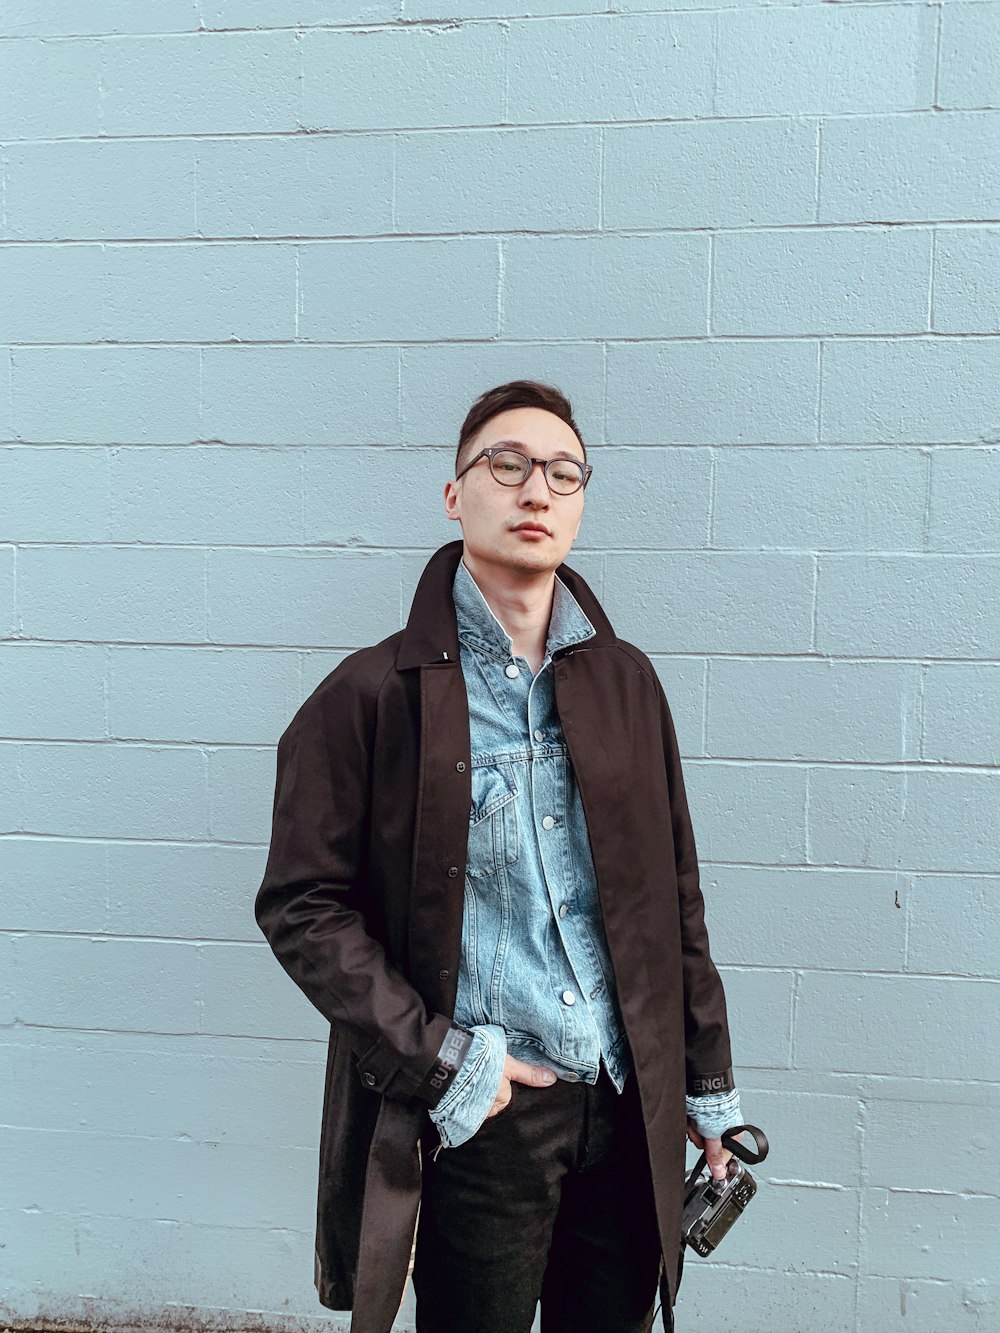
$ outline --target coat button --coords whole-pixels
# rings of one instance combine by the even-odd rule
[[[376,1076],[370,1072],[365,1072],[363,1076],[364,1077],[364,1081],[367,1085],[372,1086],[376,1083]]]
[[[513,679],[518,677],[520,672],[519,667],[514,663],[509,663],[505,669],[505,675],[509,678]]]
[[[439,979],[448,979],[450,973],[448,969],[441,969],[439,972]]]
[[[562,992],[562,999],[567,1005],[571,1005],[575,1003],[575,996],[572,990],[567,989]]]
[[[545,815],[541,821],[543,827],[548,830],[554,827],[555,821],[551,815]]]
[[[448,877],[455,877],[458,873],[458,869],[455,865],[448,868]]]
[[[465,772],[466,765],[464,761],[458,761],[456,764],[456,770],[459,772]]]

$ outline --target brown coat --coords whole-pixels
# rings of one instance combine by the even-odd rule
[[[454,1074],[448,1065],[459,964],[471,781],[470,728],[451,588],[463,542],[454,540],[433,553],[418,582],[406,628],[347,657],[303,702],[279,741],[270,849],[255,908],[257,922],[285,970],[331,1024],[320,1145],[315,1277],[320,1304],[334,1310],[353,1309],[352,1333],[388,1333],[404,1293],[420,1194],[423,1153],[438,1136],[426,1109],[438,1101]],[[596,628],[596,637],[553,654],[555,699],[585,808],[604,921],[625,1028],[634,1054],[664,1255],[659,1290],[666,1309],[676,1297],[685,1148],[685,1094],[733,1087],[724,989],[709,952],[695,846],[671,713],[656,674],[645,653],[617,637],[589,586],[563,563],[557,571]]]

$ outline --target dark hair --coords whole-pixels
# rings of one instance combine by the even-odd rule
[[[466,417],[460,431],[455,461],[455,475],[474,452],[475,438],[489,420],[501,412],[520,407],[533,407],[551,412],[569,425],[577,436],[586,462],[586,448],[574,419],[570,402],[561,391],[553,386],[531,380],[514,380],[487,390],[476,399]]]

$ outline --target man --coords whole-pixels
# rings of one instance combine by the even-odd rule
[[[713,1175],[726,1174],[721,1132],[739,1121],[723,989],[709,950],[694,842],[672,717],[655,671],[642,650],[618,638],[588,584],[564,562],[579,530],[591,468],[569,404],[556,388],[515,380],[481,395],[465,419],[444,509],[464,535],[433,554],[420,579],[405,629],[348,657],[312,692],[279,740],[271,844],[255,918],[283,967],[331,1023],[321,1142],[315,1278],[322,1305],[353,1310],[352,1333],[388,1333],[412,1262],[418,1333],[529,1333],[540,1298],[544,1333],[648,1333],[658,1288],[668,1329],[680,1276],[684,1135],[705,1148]]]

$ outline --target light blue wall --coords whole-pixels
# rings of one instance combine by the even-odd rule
[[[516,375],[552,380],[571,396],[596,469],[573,565],[592,583],[620,633],[651,652],[674,707],[698,838],[714,951],[727,979],[744,1112],[774,1140],[753,1210],[711,1261],[689,1260],[677,1314],[683,1333],[879,1333],[1000,1328],[996,1138],[1000,705],[1000,3],[773,4],[656,0],[7,0],[0,23],[0,664],[0,893],[0,1318],[14,1324],[40,1316],[113,1326],[340,1327],[314,1300],[311,1256],[324,1047],[322,1022],[272,959],[251,914],[269,832],[275,741],[298,703],[347,651],[398,629],[426,558],[460,531],[443,517],[442,494],[460,421],[476,393]]]

